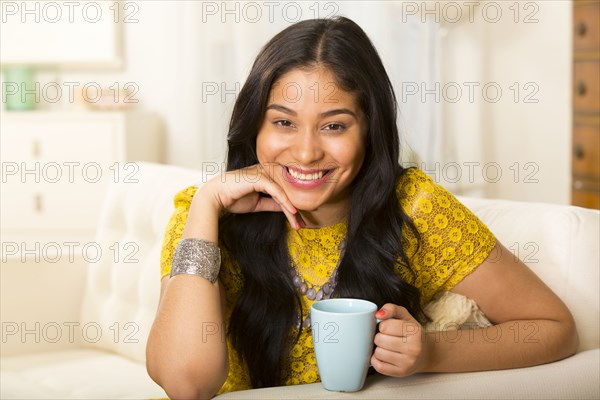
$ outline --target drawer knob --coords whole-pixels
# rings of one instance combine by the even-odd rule
[[[33,150],[32,148],[33,155],[35,158],[39,158],[40,154],[40,146],[38,141],[36,139],[33,143]]]
[[[584,150],[583,146],[579,143],[575,145],[574,150],[574,155],[577,159],[581,159],[580,160],[584,158]]]
[[[41,213],[43,211],[42,198],[41,194],[36,194],[35,197],[35,209],[37,213]]]
[[[582,190],[584,187],[583,181],[577,180],[573,182],[573,187],[578,190]]]
[[[577,86],[577,93],[579,96],[583,96],[586,94],[587,90],[585,83],[582,81],[580,81]]]
[[[587,32],[587,27],[584,21],[582,21],[578,24],[577,29],[577,34],[580,36],[585,36],[585,35]]]

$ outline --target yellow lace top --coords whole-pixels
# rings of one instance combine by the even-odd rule
[[[485,260],[495,244],[495,238],[485,225],[450,193],[435,183],[423,171],[412,169],[405,173],[399,181],[396,189],[402,207],[414,222],[421,237],[420,247],[415,254],[417,240],[411,233],[407,234],[407,254],[411,256],[411,270],[396,268],[396,273],[407,282],[417,287],[421,293],[422,304],[426,305],[435,295],[451,289]],[[307,228],[294,231],[288,223],[288,245],[290,255],[303,279],[313,286],[320,287],[327,282],[336,266],[340,253],[338,247],[345,236],[347,224],[343,222],[332,226],[314,229]],[[285,385],[291,385],[317,382],[319,378],[310,329],[302,329],[300,339],[291,350],[291,356]],[[167,226],[161,256],[161,278],[169,274],[174,251],[184,228],[190,204],[198,187],[191,186],[175,195],[175,210]],[[227,252],[223,251],[219,279],[226,292],[226,321],[228,319],[242,284],[242,276]],[[248,371],[240,361],[228,340],[229,366],[228,378],[218,393],[251,389]],[[301,296],[304,316],[308,312],[313,301]]]

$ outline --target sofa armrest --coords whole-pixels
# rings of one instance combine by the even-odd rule
[[[56,263],[26,259],[23,263],[20,258],[6,258],[0,269],[0,310],[2,329],[2,342],[0,355],[5,356],[38,352],[61,350],[75,347],[84,340],[95,339],[95,327],[89,326],[84,328],[79,323],[80,310],[86,276],[86,263],[83,258],[75,256],[72,260],[62,260]]]
[[[556,362],[532,367],[507,370],[461,373],[419,374],[404,378],[396,378],[379,375],[369,376],[362,391],[351,393],[330,392],[324,389],[320,383],[282,387],[277,387],[227,393],[216,397],[217,400],[236,399],[338,399],[342,398],[363,399],[431,399],[435,398],[454,399],[483,399],[487,398],[502,399],[596,399],[600,398],[600,348],[579,353],[569,358]]]

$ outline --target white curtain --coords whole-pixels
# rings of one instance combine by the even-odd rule
[[[436,102],[433,95],[423,96],[423,90],[431,90],[440,79],[440,27],[434,22],[422,22],[419,15],[406,15],[401,1],[351,1],[334,3],[320,2],[296,2],[288,11],[286,20],[278,10],[284,9],[286,2],[280,2],[278,8],[274,9],[272,23],[265,15],[256,22],[249,22],[240,11],[241,18],[237,24],[233,14],[206,16],[206,7],[200,2],[187,3],[189,24],[194,24],[195,40],[190,42],[190,53],[197,56],[185,61],[192,66],[186,69],[199,72],[191,78],[190,86],[199,91],[194,98],[203,135],[202,144],[202,160],[223,160],[227,122],[235,97],[227,92],[243,84],[254,58],[261,47],[276,33],[292,23],[296,6],[302,7],[301,19],[313,18],[317,15],[323,17],[333,13],[349,17],[359,24],[366,32],[377,48],[395,88],[400,108],[399,124],[403,142],[403,161],[436,162],[445,162],[441,122],[441,102]],[[219,85],[219,95],[208,96],[201,90]],[[268,7],[263,3],[257,3],[265,11]],[[232,4],[229,10],[236,11]],[[206,22],[199,23],[204,16]]]

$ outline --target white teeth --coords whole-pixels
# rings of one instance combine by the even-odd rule
[[[293,177],[300,180],[304,180],[308,181],[315,180],[322,178],[325,172],[326,171],[320,171],[316,173],[310,174],[302,174],[288,167],[288,171],[292,177]]]

